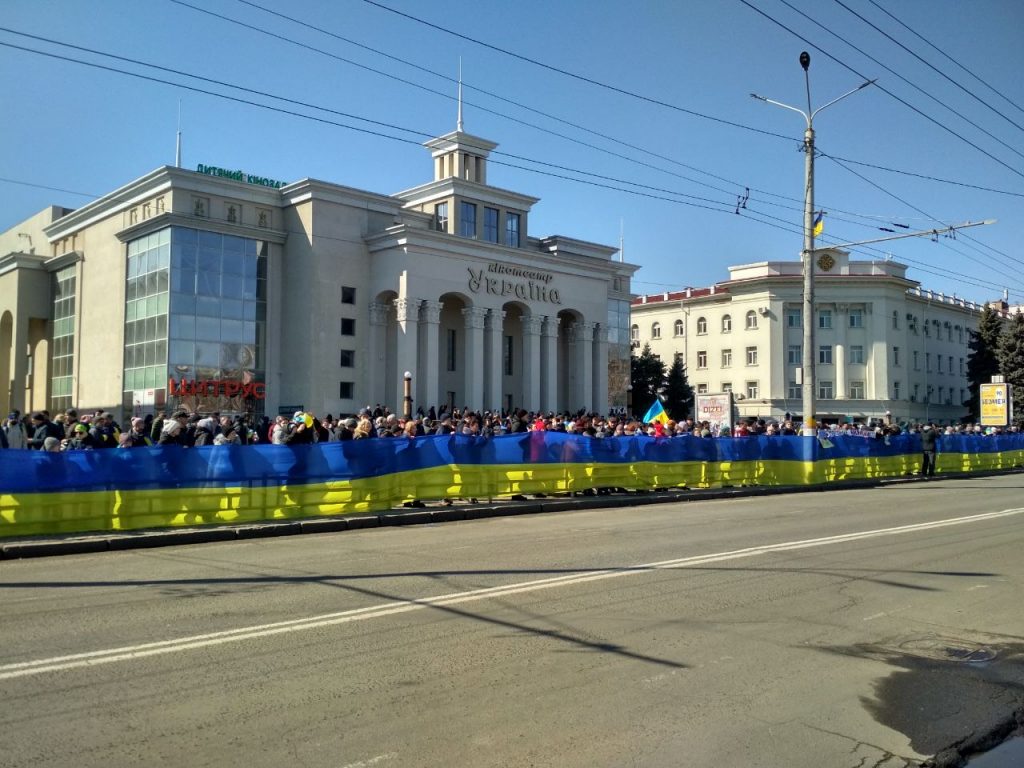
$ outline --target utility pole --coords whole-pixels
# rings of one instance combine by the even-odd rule
[[[814,238],[814,140],[813,119],[819,112],[875,82],[867,81],[816,110],[812,110],[809,80],[810,55],[805,51],[800,54],[799,61],[804,70],[807,95],[807,111],[752,93],[753,98],[799,113],[805,118],[806,126],[804,137],[805,166],[804,247],[802,254],[803,295],[802,308],[803,343],[802,358],[802,404],[804,424],[802,435],[816,435],[816,423],[814,418],[816,391],[814,348]]]

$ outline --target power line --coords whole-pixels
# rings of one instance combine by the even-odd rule
[[[966,188],[1003,195],[1024,198],[1024,193],[1008,191],[951,180],[887,167],[862,161],[858,161],[831,155],[825,152],[818,152],[822,155],[838,161],[861,166],[935,182],[953,185]]]

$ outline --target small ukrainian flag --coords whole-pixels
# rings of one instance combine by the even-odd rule
[[[813,223],[812,232],[814,237],[820,236],[823,230],[824,223],[823,220],[823,211],[819,211],[816,215]]]
[[[667,424],[669,420],[668,416],[663,407],[660,399],[657,398],[642,418],[643,423],[659,422],[663,424]]]

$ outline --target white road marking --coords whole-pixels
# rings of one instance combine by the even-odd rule
[[[448,606],[552,588],[630,576],[655,570],[680,569],[711,563],[735,560],[778,552],[792,551],[872,538],[905,534],[1008,517],[1024,513],[1023,507],[923,523],[766,545],[729,551],[583,573],[565,575],[500,586],[408,600],[397,600],[357,609],[154,642],[23,662],[0,665],[0,680],[131,660],[234,642],[390,616],[437,606]]]
[[[342,766],[341,768],[367,768],[382,762],[395,759],[399,754],[395,752],[389,752],[363,761],[359,761]]]

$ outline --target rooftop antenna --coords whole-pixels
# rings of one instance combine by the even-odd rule
[[[176,167],[180,168],[182,167],[181,146],[181,138],[182,134],[181,129],[181,101],[179,97],[178,104],[178,124],[176,144],[176,148],[175,163]]]
[[[462,88],[462,60],[460,55],[459,60],[458,92],[457,132],[463,132],[463,111]]]

